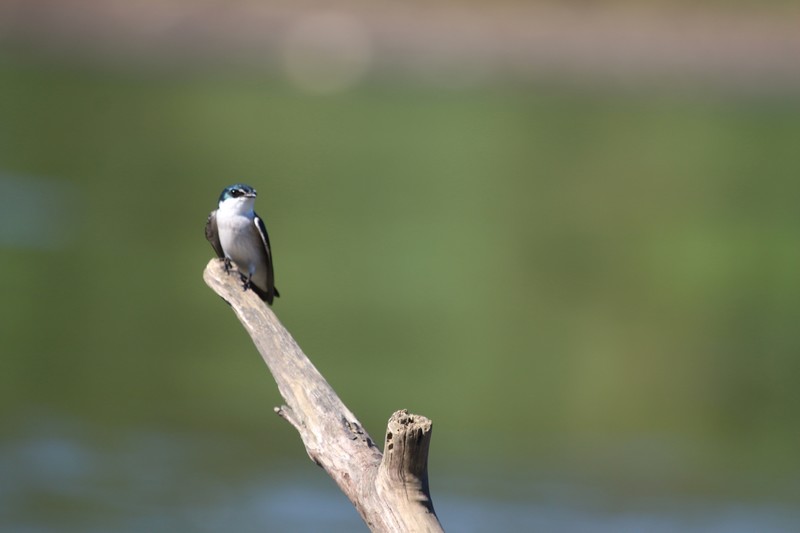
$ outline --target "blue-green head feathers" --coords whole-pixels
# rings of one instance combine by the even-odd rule
[[[234,184],[225,188],[220,195],[219,200],[220,203],[230,198],[248,197],[255,198],[257,194],[256,190],[251,186],[244,184]]]

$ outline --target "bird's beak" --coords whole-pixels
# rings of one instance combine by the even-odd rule
[[[245,197],[252,198],[256,198],[257,194],[256,191],[251,192],[253,193],[247,193],[246,192]]]

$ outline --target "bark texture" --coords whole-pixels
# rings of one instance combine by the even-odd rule
[[[274,410],[298,431],[311,460],[323,468],[350,500],[372,532],[398,533],[443,531],[434,510],[429,491],[427,462],[432,426],[430,419],[403,410],[393,413],[388,423],[383,454],[354,415],[344,404],[280,322],[272,310],[251,291],[244,291],[236,271],[226,274],[222,260],[212,259],[204,271],[204,281],[230,305],[250,336],[273,376],[286,403]]]

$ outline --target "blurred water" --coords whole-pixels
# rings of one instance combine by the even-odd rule
[[[74,237],[74,199],[77,193],[70,184],[62,181],[25,176],[11,176],[0,172],[0,247],[46,250],[64,248]]]
[[[292,463],[279,466],[258,464],[249,473],[211,472],[205,467],[212,457],[227,453],[236,455],[237,444],[219,436],[128,432],[106,436],[106,446],[99,445],[78,425],[48,419],[17,438],[5,441],[0,452],[0,521],[3,531],[19,533],[56,531],[79,532],[237,531],[241,533],[271,531],[367,531],[354,509],[323,472],[308,463]],[[441,520],[449,531],[474,532],[495,531],[604,532],[791,532],[800,529],[800,512],[782,504],[690,501],[684,497],[668,501],[631,501],[629,506],[609,503],[616,499],[568,479],[539,481],[535,474],[526,478],[502,472],[480,476],[485,489],[502,484],[502,492],[479,495],[471,494],[461,475],[438,471],[433,478],[434,502]]]
[[[800,195],[800,99],[736,98],[711,91],[612,91],[586,85],[502,84],[456,90],[371,80],[352,90],[322,97],[301,91],[273,72],[211,71],[166,76],[122,64],[110,70],[0,49],[0,295],[0,528],[4,531],[364,531],[350,504],[305,456],[290,428],[271,413],[280,398],[260,358],[228,308],[202,284],[200,272],[212,254],[201,227],[223,185],[246,180],[261,191],[257,210],[268,219],[283,297],[275,310],[324,375],[377,438],[390,412],[405,406],[436,421],[431,480],[437,512],[450,531],[798,531],[796,496],[800,491],[798,443],[800,351],[800,219],[796,200]]]

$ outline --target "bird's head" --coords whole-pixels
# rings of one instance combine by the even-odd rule
[[[255,189],[248,185],[242,184],[235,184],[225,188],[220,195],[219,200],[219,205],[220,209],[228,210],[245,213],[253,210],[254,203],[257,193]]]

